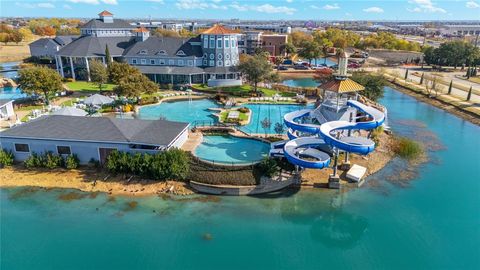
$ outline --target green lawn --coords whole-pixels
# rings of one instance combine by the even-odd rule
[[[40,105],[33,105],[29,106],[23,106],[15,110],[22,111],[30,111],[36,109],[43,109],[44,106]]]
[[[77,81],[73,82],[68,82],[64,84],[72,91],[78,91],[82,92],[85,91],[90,92],[99,91],[99,87],[95,84],[90,82],[82,81]],[[113,84],[104,84],[102,88],[102,91],[111,91],[117,85]]]

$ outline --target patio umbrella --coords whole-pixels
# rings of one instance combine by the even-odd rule
[[[89,105],[99,106],[113,103],[114,101],[112,98],[98,94],[95,94],[89,97],[84,100],[84,104]]]
[[[52,113],[52,115],[57,115],[74,116],[86,116],[87,114],[87,112],[81,109],[80,109],[73,107],[64,107]]]

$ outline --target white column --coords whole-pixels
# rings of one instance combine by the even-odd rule
[[[189,74],[189,83],[191,86],[192,82],[192,76],[194,75]]]
[[[106,64],[105,57],[102,57],[102,61],[105,66]]]
[[[59,63],[60,69],[60,73],[63,78],[65,77],[64,74],[62,59],[62,57],[60,56],[58,56]]]
[[[60,72],[59,68],[58,57],[59,56],[55,55],[56,68],[57,72]]]
[[[89,81],[91,81],[90,76],[90,71],[88,57],[85,57],[85,60],[87,72],[87,81],[91,82]]]
[[[69,57],[70,63],[70,65],[72,77],[73,80],[77,79],[75,77],[75,74],[73,64],[73,58],[71,57]]]

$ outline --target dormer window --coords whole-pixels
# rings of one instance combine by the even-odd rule
[[[146,55],[148,53],[147,50],[142,50],[141,49],[140,54]]]
[[[181,50],[179,50],[176,55],[179,56],[186,56],[186,54]]]
[[[167,54],[165,50],[161,50],[156,54],[161,55],[166,55]]]

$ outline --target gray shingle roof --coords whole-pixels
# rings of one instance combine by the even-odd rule
[[[0,138],[4,137],[59,140],[104,142],[125,143],[132,143],[162,146],[168,146],[188,125],[188,123],[159,120],[117,119],[119,118],[95,117],[65,116],[61,115],[48,115],[40,118],[1,132],[0,133]]]
[[[78,57],[91,56],[105,56],[105,51],[106,45],[108,45],[111,56],[120,56],[124,53],[125,49],[131,46],[134,42],[134,37],[104,37],[86,36],[82,36],[65,46],[60,49],[57,53],[57,55],[64,56],[74,56]]]
[[[166,55],[164,56],[177,56],[177,52],[181,50],[185,53],[185,56],[195,56],[199,57],[203,56],[201,46],[193,45],[189,42],[196,42],[196,39],[190,39],[170,37],[150,37],[143,42],[137,42],[131,47],[126,50],[125,56],[162,56],[161,54],[157,54],[161,51],[165,51]],[[147,54],[140,54],[141,51],[145,51]]]
[[[29,46],[33,46],[44,47],[51,43],[56,46],[57,45],[59,45],[51,38],[41,38],[35,41],[30,43]]]
[[[121,19],[113,19],[113,23],[104,23],[102,19],[96,18],[98,19],[92,19],[80,27],[81,28],[94,29],[132,29],[136,27],[131,25],[126,21]]]
[[[59,45],[64,46],[70,43],[74,40],[80,37],[79,35],[68,35],[64,36],[56,36],[53,40],[59,44]]]
[[[204,72],[203,68],[196,67],[164,66],[134,66],[137,67],[142,73],[147,74],[176,74],[180,75],[189,74],[203,74]]]
[[[14,100],[6,99],[0,99],[0,107],[1,107],[13,101]]]
[[[237,72],[237,71],[236,67],[232,66],[228,66],[230,67],[207,67],[204,69],[206,73],[232,73]]]

